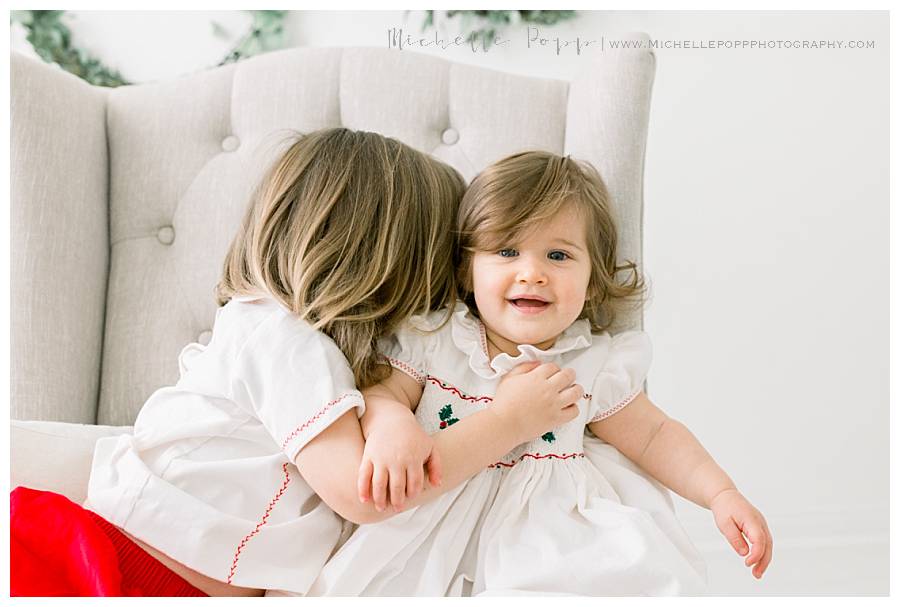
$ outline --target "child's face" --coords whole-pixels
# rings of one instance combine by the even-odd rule
[[[587,296],[591,267],[586,240],[586,223],[573,205],[569,205],[555,217],[535,229],[527,237],[496,252],[475,252],[472,273],[474,298],[492,348],[491,357],[502,351],[518,355],[517,344],[530,344],[542,349],[551,347],[559,335],[576,320],[582,311]]]

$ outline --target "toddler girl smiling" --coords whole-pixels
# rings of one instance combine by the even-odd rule
[[[684,425],[666,416],[642,391],[651,356],[649,338],[641,331],[607,332],[626,303],[640,296],[644,286],[634,263],[617,264],[617,231],[601,176],[589,165],[546,152],[526,152],[498,161],[475,178],[461,202],[458,221],[460,302],[444,327],[437,313],[413,320],[382,348],[394,370],[386,380],[364,392],[368,407],[409,411],[428,434],[438,433],[458,420],[487,408],[499,392],[537,398],[553,392],[579,408],[574,418],[525,443],[453,491],[385,522],[361,527],[326,566],[311,590],[313,594],[469,594],[688,595],[704,593],[705,568],[671,512],[653,514],[620,498],[630,481],[611,483],[597,449],[586,449],[586,428],[667,487],[712,512],[720,532],[760,578],[771,560],[772,539],[763,516],[740,492]],[[391,480],[363,469],[360,483],[380,497]]]

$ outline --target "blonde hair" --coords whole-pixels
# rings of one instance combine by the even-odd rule
[[[607,190],[598,172],[588,163],[542,151],[529,151],[507,157],[489,166],[472,181],[460,204],[458,218],[459,247],[457,261],[460,296],[477,315],[472,288],[472,261],[476,251],[496,251],[518,241],[569,205],[573,205],[587,222],[586,242],[592,266],[587,299],[580,317],[590,320],[592,332],[606,331],[626,307],[642,305],[645,285],[636,265],[632,260],[617,265],[617,232]],[[627,276],[620,280],[620,272],[627,272]]]
[[[218,305],[224,305],[232,296],[263,291],[333,339],[347,357],[360,389],[381,381],[389,368],[379,363],[376,342],[410,316],[449,305],[457,296],[452,256],[456,246],[452,226],[465,185],[461,176],[452,168],[393,139],[373,133],[334,128],[299,136],[265,176],[254,194],[242,224],[228,252],[217,291]]]

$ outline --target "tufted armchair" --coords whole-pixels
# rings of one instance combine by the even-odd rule
[[[369,48],[296,48],[167,81],[110,89],[95,88],[60,70],[13,53],[11,60],[11,354],[12,484],[57,490],[76,500],[83,500],[94,440],[106,434],[124,432],[153,390],[178,380],[177,354],[186,343],[208,341],[216,307],[213,293],[225,251],[237,227],[252,187],[278,153],[286,128],[303,132],[340,125],[389,135],[453,165],[468,179],[494,160],[523,149],[540,148],[591,161],[606,179],[620,222],[622,255],[640,262],[643,163],[655,59],[650,51],[607,52],[585,63],[583,74],[571,82],[524,77],[465,65],[406,51]],[[623,319],[619,328],[641,325],[639,314]]]

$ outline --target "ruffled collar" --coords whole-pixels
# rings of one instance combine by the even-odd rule
[[[549,350],[541,350],[529,344],[516,346],[521,354],[515,357],[503,352],[490,360],[488,352],[486,335],[483,323],[471,313],[464,303],[459,302],[455,307],[451,321],[451,333],[453,342],[463,353],[467,354],[470,369],[481,377],[487,379],[493,379],[503,375],[520,363],[531,361],[548,362],[559,355],[574,350],[589,347],[592,343],[589,320],[579,319],[564,331]]]

